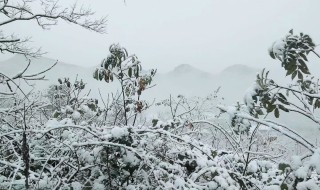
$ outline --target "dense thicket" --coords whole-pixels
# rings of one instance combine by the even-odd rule
[[[0,189],[97,189],[210,189],[265,189],[316,190],[320,188],[320,149],[314,144],[294,131],[284,123],[269,119],[267,115],[271,113],[277,118],[281,116],[282,112],[298,113],[300,117],[306,117],[319,126],[320,121],[316,111],[320,106],[319,81],[312,76],[308,66],[308,53],[315,53],[315,46],[311,38],[304,34],[294,35],[291,30],[287,36],[273,44],[269,56],[280,61],[281,65],[292,79],[290,84],[284,85],[268,77],[268,72],[264,70],[257,77],[256,83],[245,96],[244,102],[229,106],[217,104],[217,92],[204,98],[187,98],[182,95],[158,102],[154,106],[159,109],[166,109],[166,115],[148,120],[141,119],[152,105],[142,99],[141,94],[147,93],[148,88],[152,87],[156,70],[145,71],[137,57],[128,53],[126,49],[118,45],[112,45],[107,56],[93,74],[94,79],[107,82],[119,82],[121,88],[116,92],[108,96],[102,94],[100,100],[89,97],[85,82],[81,80],[71,81],[67,78],[57,79],[57,83],[49,87],[46,93],[24,93],[16,81],[41,79],[40,75],[47,71],[41,71],[33,75],[25,75],[25,70],[12,77],[0,72],[0,85],[8,89],[0,92]],[[42,19],[52,24],[52,19],[60,18],[99,32],[101,22],[96,21],[80,23],[78,19],[69,15],[68,8],[56,16],[54,11],[44,13],[48,16],[34,15],[25,19],[36,19],[40,26],[46,26]],[[17,15],[7,1],[1,1],[0,13],[8,14],[9,20],[16,19]],[[293,155],[291,148],[282,143],[284,138],[287,144],[296,143],[303,147],[303,155]],[[5,50],[28,55],[36,55],[27,49],[16,49],[19,45]],[[0,44],[15,43],[15,40],[7,43],[4,38]],[[88,16],[92,13],[79,11]],[[70,14],[77,15],[72,8]],[[15,8],[24,11],[23,6]],[[54,4],[44,4],[47,8]]]

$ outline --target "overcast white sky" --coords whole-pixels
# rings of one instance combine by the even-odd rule
[[[77,26],[61,22],[49,31],[43,31],[34,24],[23,22],[16,23],[4,28],[6,32],[12,31],[23,36],[33,36],[34,46],[42,46],[43,50],[49,53],[45,56],[65,62],[83,66],[94,66],[99,64],[103,58],[108,55],[108,46],[113,43],[119,43],[131,53],[135,53],[140,59],[146,68],[157,68],[161,72],[166,72],[181,64],[189,64],[206,71],[216,73],[228,66],[235,64],[243,64],[260,68],[274,63],[269,57],[267,51],[272,42],[282,37],[292,28],[297,32],[301,31],[310,34],[316,42],[320,42],[320,26],[319,22],[320,16],[320,0],[314,0],[190,0],[126,0],[126,4],[121,0],[81,0],[100,15],[108,15],[107,34],[102,35],[87,31]],[[3,55],[1,59],[8,58]],[[66,1],[71,4],[72,0]]]

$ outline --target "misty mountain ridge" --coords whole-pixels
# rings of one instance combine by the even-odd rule
[[[222,75],[229,74],[233,74],[238,73],[236,74],[241,74],[245,75],[249,73],[256,73],[260,71],[261,69],[251,67],[241,64],[235,64],[233,65],[232,65],[224,69],[220,74]]]
[[[38,58],[30,58],[31,62],[26,72],[26,74],[31,74],[40,72],[47,69],[51,67],[56,63],[58,64],[43,75],[47,76],[48,81],[49,80],[54,78],[55,76],[60,77],[67,72],[75,71],[79,74],[80,74],[84,73],[87,69],[80,66],[75,65],[62,62],[58,60],[52,59],[45,57],[42,57]],[[28,59],[25,57],[21,55],[16,55],[11,58],[7,60],[0,62],[1,70],[3,72],[10,75],[14,75],[19,72],[26,68],[28,64]],[[71,73],[67,73],[68,76]]]
[[[214,74],[203,71],[187,64],[183,64],[176,67],[171,71],[166,73],[157,73],[153,81],[154,87],[149,89],[142,95],[144,99],[151,101],[155,100],[158,101],[168,98],[171,94],[173,96],[182,95],[187,97],[198,96],[203,97],[215,92],[219,87],[220,89],[218,96],[224,99],[224,103],[229,104],[233,104],[239,101],[241,102],[246,91],[254,82],[258,70],[244,65],[234,65],[227,68],[218,74]],[[40,76],[45,76],[46,80],[38,81],[30,81],[29,84],[34,84],[32,87],[22,81],[20,83],[22,88],[28,92],[32,89],[34,92],[41,91],[45,92],[49,86],[58,82],[57,78],[69,78],[72,83],[76,79],[82,79],[86,84],[86,91],[91,90],[90,95],[94,98],[100,98],[99,89],[103,96],[120,89],[118,82],[108,83],[104,81],[98,81],[93,78],[93,72],[95,68],[86,68],[79,66],[65,63],[60,61],[50,70]],[[9,59],[0,63],[1,71],[2,72],[11,77],[21,71],[27,66],[28,62],[25,56],[17,55]],[[33,74],[44,70],[56,63],[56,60],[43,57],[36,59],[31,59],[31,64],[26,74]]]
[[[31,63],[26,73],[31,74],[29,73],[34,73],[39,72],[48,68],[58,62],[56,66],[51,69],[50,71],[45,73],[45,75],[51,76],[47,78],[52,80],[51,75],[58,76],[63,75],[67,71],[67,75],[79,74],[86,73],[90,70],[90,72],[101,65],[99,64],[95,67],[91,67],[89,68],[81,66],[71,64],[67,63],[57,60],[45,57],[41,57],[39,58],[31,58]],[[1,71],[7,74],[15,74],[22,70],[26,67],[28,63],[28,59],[21,55],[16,55],[6,60],[0,62]],[[170,75],[175,76],[192,74],[193,75],[201,75],[209,77],[213,77],[218,76],[209,72],[203,71],[191,65],[187,64],[182,64],[177,66],[171,71],[167,73],[157,73],[160,75]],[[252,68],[245,65],[236,64],[231,66],[230,66],[223,70],[219,75],[223,75],[227,73],[240,74],[246,74],[256,72],[260,70],[258,69]],[[62,72],[56,72],[58,71],[64,71]]]
[[[243,98],[246,92],[254,83],[257,75],[261,70],[244,65],[236,64],[228,67],[218,74],[213,74],[201,70],[187,64],[183,64],[178,66],[168,73],[157,73],[153,81],[155,86],[142,94],[142,98],[151,101],[160,101],[171,96],[183,95],[187,97],[197,96],[204,97],[220,88],[218,97],[223,99],[223,103],[227,105],[237,104],[235,102],[243,102]],[[89,96],[100,99],[99,90],[105,99],[108,93],[115,92],[121,88],[116,82],[110,83],[103,81],[98,81],[93,78],[93,72],[95,68],[87,68],[62,62],[59,61],[55,67],[43,74],[46,80],[40,81],[30,81],[35,85],[31,86],[23,82],[20,82],[21,88],[27,91],[33,90],[35,92],[41,91],[45,93],[49,86],[58,83],[58,78],[69,78],[72,83],[76,78],[81,79],[86,83],[86,92],[91,91]],[[11,77],[21,71],[27,66],[28,62],[25,57],[17,55],[5,61],[0,62],[1,72]],[[30,67],[26,73],[31,74],[37,73],[50,67],[57,62],[56,60],[43,57],[36,59],[32,59]],[[289,122],[291,126],[295,126],[302,133],[308,133],[308,131],[303,130],[302,126],[309,126],[314,125],[308,121],[300,120],[299,121]],[[271,70],[274,77],[281,78],[281,82],[285,77],[282,69]],[[310,128],[309,133],[315,133],[316,128]],[[290,117],[288,114],[283,114],[283,119]],[[4,88],[2,85],[0,88]]]
[[[188,64],[181,64],[177,66],[172,70],[166,74],[178,77],[182,75],[188,75],[188,74],[201,76],[206,77],[210,77],[212,74],[201,70],[195,67]]]
[[[219,97],[224,97],[227,104],[232,104],[238,101],[242,101],[245,91],[254,83],[257,74],[261,70],[244,65],[236,64],[228,67],[218,74],[211,74],[214,73],[204,71],[187,64],[182,64],[175,67],[172,71],[165,73],[157,73],[153,81],[156,86],[147,91],[143,96],[148,99],[152,99],[156,98],[157,100],[167,98],[170,94],[175,95],[184,95],[188,97],[195,96],[205,96],[213,92],[220,87]],[[46,81],[31,81],[36,84],[35,90],[46,90],[50,84],[56,84],[58,78],[69,78],[73,82],[76,78],[81,79],[87,84],[87,89],[91,89],[93,96],[98,96],[97,90],[98,88],[105,94],[115,91],[119,89],[116,83],[106,83],[103,81],[96,81],[92,76],[93,72],[96,67],[87,68],[80,66],[70,64],[59,61],[52,69],[40,76],[45,76]],[[24,56],[20,55],[16,55],[5,61],[0,62],[1,71],[7,75],[12,76],[23,70],[27,66],[28,62]],[[32,58],[30,66],[26,73],[31,74],[37,73],[50,67],[58,61],[56,60],[44,57],[36,59]]]
[[[228,67],[219,74],[214,74],[206,72],[187,64],[183,64],[176,67],[171,71],[167,73],[157,73],[157,74],[153,81],[156,86],[150,89],[144,96],[150,96],[150,100],[154,98],[159,99],[167,98],[170,94],[175,95],[182,94],[186,96],[204,96],[214,92],[217,88],[221,87],[221,92],[220,96],[224,96],[228,103],[237,101],[241,101],[245,91],[255,80],[255,76],[258,70],[244,65],[235,65]],[[42,75],[47,80],[41,81],[35,81],[36,85],[35,89],[42,90],[46,89],[49,85],[57,83],[57,79],[66,77],[73,81],[77,78],[82,79],[87,83],[87,88],[94,91],[94,88],[99,88],[105,93],[109,93],[117,90],[117,84],[107,84],[103,81],[97,81],[93,79],[92,74],[95,68],[87,68],[58,61],[58,63],[50,70]],[[12,76],[21,71],[27,66],[28,62],[24,56],[20,55],[16,55],[5,61],[0,62],[1,71],[7,75]],[[25,74],[34,74],[49,68],[56,63],[56,60],[44,57],[36,59],[32,57],[31,64]]]

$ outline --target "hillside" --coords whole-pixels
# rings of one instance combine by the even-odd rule
[[[221,87],[221,94],[230,103],[241,100],[244,92],[252,82],[256,73],[256,70],[246,66],[238,65],[226,68],[220,75],[214,75],[208,72],[202,71],[190,65],[183,64],[178,66],[168,73],[158,73],[154,80],[155,87],[151,88],[149,92],[144,94],[145,98],[150,99],[160,99],[167,98],[170,94],[175,95],[182,94],[188,96],[203,96],[207,94],[212,93],[219,87]],[[33,82],[37,90],[44,90],[50,85],[56,83],[58,78],[67,77],[74,81],[76,77],[84,80],[92,91],[92,95],[98,96],[97,90],[99,87],[103,95],[117,90],[116,86],[113,84],[108,84],[94,80],[92,77],[93,68],[86,68],[58,61],[57,65],[44,74],[46,80]],[[25,57],[18,55],[0,63],[1,71],[7,75],[12,76],[26,67],[28,63]],[[38,59],[32,59],[31,64],[26,73],[31,74],[44,70],[52,66],[57,61],[55,60],[43,57]],[[26,84],[22,83],[22,87],[29,89]]]

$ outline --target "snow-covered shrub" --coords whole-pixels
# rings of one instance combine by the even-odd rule
[[[123,101],[120,107],[100,108],[97,101],[82,94],[86,84],[79,80],[72,84],[66,79],[58,79],[59,84],[51,87],[47,99],[37,95],[27,94],[17,95],[7,94],[8,99],[3,99],[0,110],[0,189],[84,189],[88,190],[115,189],[139,190],[144,189],[176,189],[261,190],[290,190],[319,189],[320,163],[320,149],[284,124],[266,118],[264,114],[273,112],[276,117],[281,117],[281,110],[287,112],[297,112],[318,124],[318,119],[314,111],[319,105],[318,86],[314,79],[306,77],[305,68],[301,61],[309,50],[313,51],[312,43],[306,35],[295,36],[291,33],[278,48],[273,48],[272,54],[281,61],[289,60],[290,64],[296,64],[295,72],[299,79],[285,88],[267,77],[267,71],[258,76],[257,82],[245,96],[244,103],[239,103],[233,106],[217,106],[221,113],[216,113],[216,95],[200,98],[188,99],[183,96],[162,101],[158,105],[169,109],[170,118],[158,118],[148,122],[129,125],[129,117],[135,118],[140,109],[139,98],[135,99],[146,87],[144,76],[152,77],[154,73],[150,75],[135,75],[141,70],[135,56],[128,56],[125,49],[115,46],[110,47],[111,55],[103,62],[102,67],[95,72],[94,78],[108,82],[116,76],[121,84],[123,98],[114,99],[111,105]],[[267,127],[268,131],[276,131],[304,147],[306,155],[298,155],[285,159],[289,151],[280,145],[276,136],[269,136],[263,132]],[[287,92],[295,95],[302,105],[297,104],[288,97]],[[215,146],[216,141],[224,139],[223,145]],[[107,115],[108,109],[113,109],[117,114]],[[132,115],[125,115],[132,109]],[[308,49],[304,41],[309,43]],[[109,119],[117,122],[108,122]],[[295,45],[290,45],[292,40]]]
[[[58,84],[50,86],[46,96],[48,97],[50,104],[47,108],[51,108],[48,114],[51,114],[53,118],[61,119],[72,118],[75,124],[79,124],[81,122],[87,122],[92,123],[93,119],[100,115],[102,111],[98,106],[98,100],[91,98],[87,96],[84,91],[86,84],[81,80],[77,80],[73,83],[70,82],[68,78],[62,79],[58,79]]]
[[[286,75],[291,76],[292,82],[288,85],[283,85],[268,77],[269,72],[264,70],[257,77],[256,83],[248,92],[245,96],[244,104],[239,104],[233,108],[222,106],[219,108],[225,113],[231,115],[233,120],[240,125],[247,125],[252,131],[249,136],[249,144],[246,156],[246,171],[242,174],[257,179],[258,172],[249,172],[250,168],[263,159],[267,158],[278,163],[278,172],[275,178],[273,177],[265,183],[271,183],[273,189],[320,189],[318,166],[320,166],[319,149],[309,140],[292,130],[290,126],[268,118],[268,114],[271,113],[277,118],[281,117],[281,112],[291,113],[295,113],[299,115],[298,117],[304,117],[309,119],[319,126],[318,110],[320,103],[318,79],[312,76],[310,71],[306,63],[308,61],[307,57],[310,52],[317,54],[314,50],[315,46],[312,40],[309,36],[302,33],[299,35],[294,35],[292,29],[287,36],[279,41],[274,43],[272,47],[269,51],[272,58],[277,59],[281,62],[281,66],[286,70]],[[288,138],[287,142],[297,143],[304,148],[304,155],[293,156],[291,162],[285,155],[292,157],[292,150],[289,148],[283,152],[287,154],[281,156],[281,151],[275,154],[275,149],[278,146],[272,143],[268,145],[272,150],[264,150],[258,147],[256,151],[253,150],[258,138],[256,136],[262,127],[266,127],[270,130],[278,132],[281,138]],[[263,156],[257,159],[257,155]],[[286,161],[281,163],[281,159]],[[242,149],[244,144],[241,143]],[[278,153],[280,157],[277,158]],[[254,171],[256,171],[256,165]]]
[[[123,124],[127,125],[131,117],[133,117],[132,124],[135,125],[136,120],[138,113],[140,113],[144,110],[148,108],[148,104],[140,98],[143,91],[150,87],[153,78],[156,73],[156,70],[152,69],[148,71],[143,70],[141,63],[136,55],[129,55],[126,49],[117,44],[114,44],[109,47],[110,54],[107,58],[102,61],[101,66],[94,71],[93,75],[94,79],[99,80],[103,80],[108,83],[113,81],[114,79],[118,81],[121,87],[120,93],[113,98],[113,106],[115,110],[117,119],[115,120],[119,120],[118,124]]]

